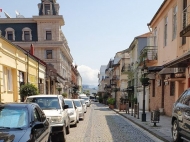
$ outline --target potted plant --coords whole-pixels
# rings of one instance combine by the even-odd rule
[[[27,83],[27,84],[21,86],[20,91],[19,89],[19,93],[21,97],[21,101],[24,101],[25,100],[27,96],[35,95],[39,94],[38,91],[37,87],[35,85]]]
[[[63,98],[67,98],[67,93],[63,92],[65,93],[62,93]]]
[[[125,100],[122,96],[120,99],[119,111],[123,110],[123,112],[126,108],[126,98]]]
[[[149,84],[149,77],[148,79],[145,75],[145,77],[141,77],[140,80],[142,84],[143,85],[148,86]]]
[[[57,89],[59,93],[60,95],[60,92],[63,90],[61,89],[63,88],[59,87]]]
[[[108,98],[108,100],[107,101],[110,109],[114,109],[115,99],[113,98]]]

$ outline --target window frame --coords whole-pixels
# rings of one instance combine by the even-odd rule
[[[46,36],[45,34],[46,37],[46,40],[52,40],[52,31],[51,30],[47,30],[46,32]],[[50,38],[49,39],[49,37],[50,37]]]
[[[167,15],[164,19],[164,47],[167,46],[167,37],[168,23],[168,17]]]
[[[46,50],[46,59],[53,59],[53,50]],[[51,58],[48,58],[48,52],[51,51]]]
[[[178,9],[177,5],[173,7],[173,23],[172,27],[173,25],[172,30],[172,40],[176,39],[177,33],[177,14],[178,10],[177,7]]]
[[[14,29],[9,27],[10,28],[6,28],[5,31],[5,38],[11,41],[15,41],[15,30]],[[8,39],[8,34],[9,32],[13,33],[10,35],[12,35],[12,39]]]

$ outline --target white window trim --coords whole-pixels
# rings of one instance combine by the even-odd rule
[[[4,66],[3,71],[3,83],[4,91],[6,91],[6,68]]]
[[[30,37],[30,41],[32,41],[32,30],[30,28],[26,27],[22,29],[22,40],[25,41],[24,37],[24,33],[25,31],[29,31]]]
[[[13,88],[12,83],[13,85],[12,80],[12,72],[10,68],[7,68],[7,89],[8,91],[12,91]]]
[[[9,27],[10,28],[6,28],[5,31],[5,38],[8,39],[8,35],[7,32],[12,32],[13,34],[13,41],[15,41],[15,30],[14,29]]]

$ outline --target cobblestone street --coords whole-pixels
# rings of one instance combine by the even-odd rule
[[[76,128],[75,127],[71,127],[69,136],[68,134],[67,136],[67,142],[160,142],[162,141],[158,139],[152,135],[129,121],[111,110],[106,106],[98,103],[93,103],[88,109],[87,113],[85,115],[85,120],[79,122]]]

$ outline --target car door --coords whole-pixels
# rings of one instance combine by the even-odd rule
[[[49,136],[51,132],[50,124],[49,123],[44,112],[38,107],[37,108],[37,112],[38,110],[40,117],[42,123],[43,121],[43,123],[45,127],[44,128],[44,133],[43,131],[42,137],[44,137],[45,142],[47,142],[49,138]]]
[[[189,136],[189,138],[190,138],[189,134],[190,136],[190,89],[184,99],[184,106],[182,112],[183,110],[182,115],[183,119],[182,130],[183,128],[182,134],[183,132],[184,136]]]
[[[46,138],[47,136],[46,137],[47,133],[47,127],[43,127],[43,128],[33,130],[35,139],[36,142],[47,142]],[[41,119],[40,114],[37,108],[38,107],[34,107],[33,111],[33,115],[34,119],[33,117],[34,123],[42,122],[42,117]]]
[[[68,110],[66,109],[64,109],[64,104],[65,106],[64,100],[61,96],[59,99],[61,104],[62,109],[62,113],[64,120],[66,123],[66,127],[70,124],[70,120],[68,118]]]

